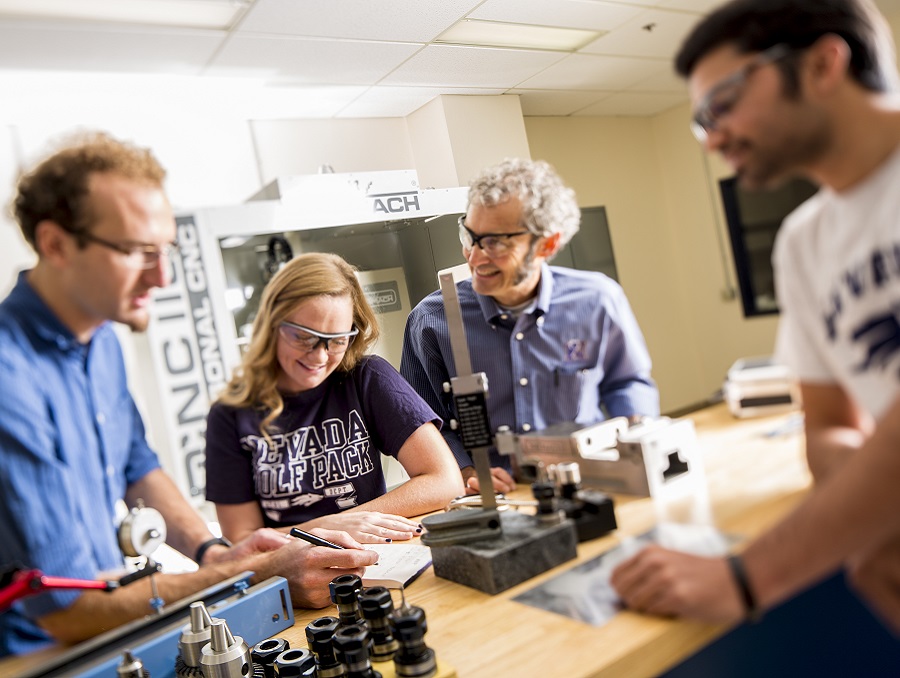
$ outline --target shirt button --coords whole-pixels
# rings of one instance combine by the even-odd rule
[[[508,315],[504,314],[503,314],[499,317],[503,320],[507,320],[508,319]]]
[[[96,423],[102,426],[105,422],[105,415],[101,412],[96,415]]]
[[[521,332],[520,332],[516,334],[515,338],[519,341],[523,340],[524,338],[524,334]]]
[[[542,316],[538,318],[537,317],[536,323],[538,326],[542,326],[544,323],[544,317]]]
[[[527,423],[526,423],[522,425],[522,430],[525,432],[527,432],[531,430],[531,425]]]
[[[520,378],[519,382],[521,386],[526,386],[528,383],[528,379],[523,377],[524,378]]]
[[[115,470],[114,466],[110,464],[106,468],[106,473],[108,477],[112,478],[115,474]]]

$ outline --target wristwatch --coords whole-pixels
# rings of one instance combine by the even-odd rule
[[[232,544],[230,541],[222,537],[217,537],[207,540],[198,547],[194,560],[198,565],[202,565],[202,561],[208,549],[215,545],[222,545],[230,548]]]

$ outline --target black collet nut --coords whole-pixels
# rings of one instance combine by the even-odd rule
[[[263,667],[266,678],[271,678],[275,677],[274,666],[275,659],[284,652],[290,649],[290,644],[286,639],[280,638],[274,638],[261,641],[251,649],[251,658],[253,663]]]
[[[275,675],[278,678],[297,677],[312,677],[316,675],[316,664],[315,659],[311,653],[307,650],[302,648],[293,648],[279,655],[274,661]]]

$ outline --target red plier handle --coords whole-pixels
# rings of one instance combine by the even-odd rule
[[[88,580],[49,576],[36,569],[30,570],[19,570],[12,573],[11,583],[0,590],[0,611],[4,611],[19,599],[51,589],[96,589],[106,591],[112,591],[120,585],[115,581]]]

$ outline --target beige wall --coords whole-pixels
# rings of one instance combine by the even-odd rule
[[[684,272],[673,253],[676,247],[665,196],[666,178],[660,165],[651,120],[647,118],[526,118],[526,126],[533,157],[548,160],[575,190],[581,206],[602,206],[606,208],[619,277],[644,332],[654,363],[654,375],[660,387],[663,411],[682,407],[704,400],[719,384],[699,377],[702,372],[700,354],[693,333],[685,321],[690,303],[685,294]]]
[[[773,350],[777,316],[768,316],[746,319],[743,315],[720,193],[718,180],[732,174],[716,156],[705,155],[688,130],[689,107],[685,105],[653,118],[652,123],[656,151],[663,178],[663,198],[668,218],[666,222],[674,246],[673,256],[679,271],[685,325],[699,354],[698,382],[712,389],[719,387],[727,370],[738,357],[768,354]]]
[[[458,179],[457,186],[466,185],[482,168],[506,157],[530,157],[529,145],[519,97],[514,95],[490,96],[451,96],[442,96]]]
[[[425,187],[442,188],[458,186],[452,148],[442,97],[437,97],[408,116],[406,120],[420,185]]]
[[[425,187],[448,188],[466,185],[471,177],[481,169],[505,157],[529,157],[529,149],[519,97],[510,95],[488,96],[441,95],[409,116],[407,122],[420,183]]]

